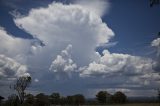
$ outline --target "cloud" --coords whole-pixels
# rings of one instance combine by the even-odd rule
[[[156,62],[154,62],[153,67],[155,71],[160,72],[160,38],[158,38],[154,39],[151,43],[151,46],[154,47],[155,47],[157,54],[156,58]]]
[[[103,56],[101,56],[97,62],[90,63],[89,65],[90,66],[84,69],[86,70],[81,73],[82,77],[84,75],[91,75],[93,74],[94,76],[94,72],[97,73],[95,72],[100,72],[102,74],[106,74],[106,75],[110,73],[116,73],[120,71],[123,71],[127,73],[128,74],[134,74],[144,71],[144,70],[143,68],[147,67],[147,70],[145,69],[145,71],[149,71],[148,70],[152,69],[152,66],[149,65],[152,63],[152,60],[148,59],[145,59],[137,56],[133,56],[126,54],[110,53],[108,50],[104,50],[103,52]],[[98,70],[93,70],[96,69],[97,69],[98,68]],[[96,66],[97,68],[95,68]]]
[[[35,80],[34,78],[34,82],[38,82],[40,81],[36,78]]]
[[[73,61],[71,58],[71,54],[70,54],[72,49],[72,45],[68,45],[65,50],[62,50],[60,55],[57,55],[56,59],[53,61],[50,67],[50,70],[54,72],[54,73],[59,80],[60,76],[66,76],[64,75],[71,76],[71,72],[75,71],[77,67],[77,66]]]
[[[98,15],[101,16],[102,16],[109,12],[110,4],[108,0],[91,0],[93,1],[89,0],[75,0],[74,3],[75,4],[77,4],[83,7],[89,11],[93,12]]]
[[[119,43],[117,42],[108,42],[110,43],[106,43],[99,45],[98,49],[99,48],[104,48],[102,49],[113,47]]]
[[[27,72],[27,66],[23,65],[22,65],[19,63],[15,61],[15,60],[5,56],[5,55],[0,54],[0,77],[1,79],[5,78],[6,80],[11,79],[11,80],[21,76],[28,75],[30,74],[28,73]]]
[[[135,83],[138,85],[148,85],[155,81],[155,82],[160,83],[158,82],[160,75],[157,74],[159,73],[154,72],[153,68],[152,70],[152,65],[154,62],[152,59],[139,57],[140,56],[132,56],[128,54],[125,54],[111,53],[107,50],[104,50],[103,52],[103,56],[101,56],[98,60],[91,63],[87,66],[83,67],[80,68],[81,73],[80,74],[81,77],[93,77],[91,76],[98,77],[113,77],[111,78],[119,77],[122,79],[120,80],[127,79],[127,82],[125,80],[120,83],[120,85],[127,83]]]
[[[156,47],[157,51],[157,56],[160,56],[160,38],[156,38],[158,39],[154,39],[151,43],[151,46]]]
[[[101,17],[82,7],[83,6],[73,4],[67,5],[62,4],[53,2],[54,3],[50,4],[47,8],[44,8],[32,9],[27,16],[19,16],[14,19],[14,21],[18,27],[33,35],[37,38],[44,42],[46,46],[44,47],[42,52],[45,53],[42,55],[53,55],[53,51],[56,55],[55,51],[63,50],[61,49],[65,47],[65,46],[69,44],[74,45],[73,51],[73,56],[75,60],[78,65],[83,65],[90,62],[94,56],[95,48],[100,44],[109,42],[109,41],[114,35],[113,31],[107,26],[107,24],[102,22]],[[86,46],[82,46],[82,44],[84,45]]]
[[[12,35],[8,34],[4,28],[2,27],[0,27],[0,54],[5,54],[5,55],[13,58],[20,62],[24,63],[26,62],[25,57],[26,56],[28,56],[36,53],[36,51],[38,51],[41,47],[39,43],[38,45],[38,41],[33,39],[31,40],[27,39],[17,38]]]
[[[152,69],[152,64],[154,63],[152,59],[129,55],[130,54],[111,53],[107,50],[103,51],[103,56],[96,52],[95,51],[96,47],[107,44],[110,44],[110,39],[114,36],[114,32],[102,21],[101,16],[104,15],[104,9],[103,5],[104,1],[99,1],[100,4],[96,3],[91,4],[90,8],[85,8],[83,2],[87,2],[82,0],[82,4],[78,2],[74,4],[67,5],[60,3],[56,3],[54,2],[50,4],[45,8],[41,8],[31,9],[27,15],[23,16],[19,14],[14,13],[15,16],[14,21],[18,27],[34,36],[34,38],[40,39],[44,44],[46,46],[40,47],[32,40],[31,41],[25,40],[24,42],[28,41],[25,48],[25,44],[19,44],[21,49],[15,50],[16,54],[10,54],[11,51],[8,52],[9,55],[15,55],[17,56],[16,60],[24,60],[25,55],[27,58],[25,64],[30,67],[30,70],[32,70],[37,79],[38,77],[39,83],[52,83],[53,76],[61,80],[60,83],[55,82],[55,87],[62,89],[63,84],[71,83],[78,86],[80,84],[81,90],[83,86],[85,89],[89,89],[85,85],[92,83],[95,85],[104,82],[101,86],[95,86],[99,88],[99,89],[105,85],[115,87],[115,88],[122,87],[130,89],[129,87],[139,87],[142,89],[147,86],[154,85],[151,87],[155,87],[159,84],[158,79],[159,75]],[[59,78],[63,77],[68,78],[68,75],[72,79],[65,80]],[[70,90],[73,90],[72,86],[69,86]],[[102,12],[100,8],[98,8],[102,6]],[[80,71],[76,71],[78,67]],[[80,77],[76,75],[80,73]],[[47,84],[47,92],[49,88]],[[14,43],[14,49],[16,44]],[[76,73],[75,77],[73,73]],[[66,49],[64,48],[68,45]],[[31,54],[36,54],[29,56]],[[116,45],[116,43],[112,45]],[[20,55],[16,55],[18,53]],[[96,10],[93,9],[96,8]]]

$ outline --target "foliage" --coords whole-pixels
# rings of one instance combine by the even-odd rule
[[[50,100],[51,104],[60,104],[60,94],[58,93],[52,93],[50,96]]]
[[[81,105],[85,103],[85,97],[84,96],[80,94],[78,94],[71,96],[67,96],[66,100],[66,104],[70,104],[75,105],[76,104],[77,105]]]
[[[101,103],[103,103],[101,104],[106,103],[110,101],[111,94],[110,94],[106,91],[101,91],[97,93],[96,97],[100,104]]]
[[[23,77],[19,77],[14,85],[14,89],[18,92],[19,99],[21,104],[24,102],[25,94],[25,90],[31,83],[31,77],[29,76],[21,76]]]
[[[160,89],[158,89],[158,101],[160,104]]]
[[[154,7],[152,6],[156,5],[160,4],[160,0],[150,0],[150,7]]]
[[[35,101],[34,95],[30,94],[27,94],[25,97],[25,104],[31,106],[33,106]]]
[[[114,103],[125,103],[127,98],[125,94],[119,91],[115,93],[112,97]]]
[[[5,102],[5,106],[18,106],[20,103],[20,101],[17,95],[15,94],[13,94],[9,96],[7,101]]]
[[[42,93],[38,94],[35,96],[35,102],[36,106],[49,106],[49,101],[48,96]]]

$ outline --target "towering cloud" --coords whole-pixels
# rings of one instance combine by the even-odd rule
[[[65,50],[62,50],[60,55],[57,55],[56,59],[53,61],[50,67],[50,70],[54,72],[54,73],[59,80],[60,76],[65,76],[66,78],[66,75],[70,77],[71,76],[71,72],[75,71],[77,67],[77,66],[73,61],[71,58],[71,55],[72,45],[68,45]]]
[[[145,86],[151,89],[159,84],[158,79],[159,75],[152,69],[152,64],[156,62],[149,58],[145,58],[138,56],[133,56],[129,54],[111,53],[110,51],[106,50],[103,51],[103,55],[101,55],[95,51],[97,46],[109,46],[107,45],[112,46],[118,44],[116,43],[111,44],[109,41],[114,35],[113,31],[103,22],[101,18],[104,14],[104,11],[108,8],[109,4],[106,4],[107,2],[103,0],[93,0],[93,2],[89,2],[91,0],[78,0],[73,4],[68,5],[54,2],[50,4],[45,8],[41,8],[31,9],[27,15],[23,16],[14,14],[15,16],[14,21],[17,26],[21,29],[29,33],[34,36],[34,38],[40,39],[44,44],[45,46],[41,47],[39,43],[35,42],[35,39],[30,40],[15,38],[10,35],[3,29],[0,30],[0,45],[0,53],[14,59],[20,63],[26,56],[26,65],[30,67],[31,70],[34,70],[34,75],[37,76],[35,82],[42,83],[43,78],[47,80],[49,84],[54,79],[46,79],[49,77],[44,77],[48,71],[49,75],[51,73],[57,78],[61,80],[60,77],[68,77],[75,76],[72,78],[79,77],[75,80],[72,80],[72,83],[81,83],[82,81],[86,84],[79,84],[83,87],[88,84],[94,83],[94,86],[102,83],[102,86],[96,86],[98,90],[105,85],[110,84],[114,88],[115,86],[124,89],[126,89],[131,92],[130,87],[137,86],[141,89]],[[153,41],[152,45],[157,47],[157,40]],[[5,72],[1,72],[1,75],[5,76]],[[19,71],[19,68],[14,69]],[[30,54],[36,54],[31,56]],[[95,76],[95,79],[91,78]],[[149,85],[152,83],[152,87]],[[75,82],[78,80],[80,82]]]

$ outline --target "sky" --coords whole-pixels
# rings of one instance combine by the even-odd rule
[[[153,97],[157,96],[157,89],[160,88],[160,39],[158,35],[160,24],[160,5],[150,6],[149,0],[71,0],[0,0],[0,95],[6,97],[16,92],[8,87],[14,83],[18,77],[28,75],[32,77],[32,84],[27,90],[28,93],[37,94],[42,92],[49,95],[54,92],[58,92],[62,95],[82,94],[89,98],[94,98],[97,92],[101,90],[105,90],[112,94],[117,91],[123,91],[127,96],[132,97],[142,96]]]

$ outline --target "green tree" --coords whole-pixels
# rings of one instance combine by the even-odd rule
[[[18,92],[18,94],[20,101],[21,105],[24,101],[25,95],[25,90],[31,83],[31,77],[29,76],[21,76],[23,77],[19,77],[14,85],[14,89]]]

